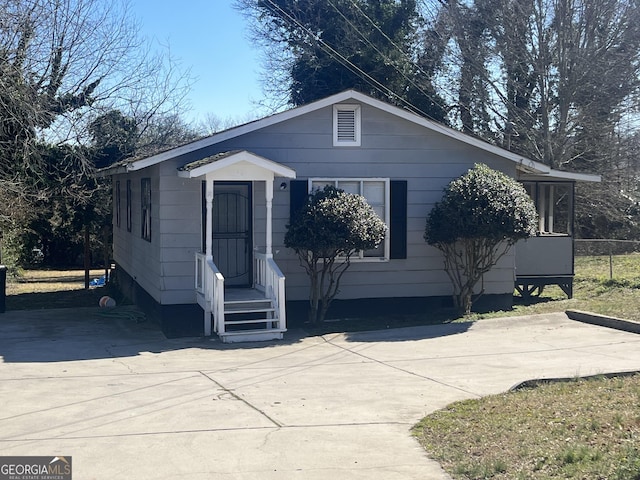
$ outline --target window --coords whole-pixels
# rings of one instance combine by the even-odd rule
[[[151,241],[151,182],[150,178],[141,178],[141,235],[144,240]]]
[[[389,226],[390,224],[389,191],[390,187],[389,179],[382,179],[378,178],[370,179],[333,179],[316,178],[308,180],[308,185],[309,191],[323,188],[327,185],[332,185],[348,193],[358,194],[363,196],[382,220]],[[368,260],[385,260],[389,259],[389,231],[385,238],[378,248],[359,252],[351,258],[353,259]]]
[[[539,218],[539,234],[544,235],[572,235],[573,203],[573,183],[533,182],[522,182],[525,188],[535,203]]]
[[[360,146],[361,140],[361,110],[359,105],[343,104],[333,106],[333,142],[334,146]]]
[[[131,180],[127,180],[126,189],[126,211],[127,231],[130,232],[132,231],[132,199]]]
[[[121,198],[120,181],[116,181],[115,186],[115,223],[118,228],[121,227]]]

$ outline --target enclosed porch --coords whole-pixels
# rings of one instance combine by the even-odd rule
[[[546,181],[524,181],[523,185],[535,203],[538,214],[538,231],[536,236],[520,241],[516,244],[516,273],[515,288],[520,295],[527,298],[533,295],[541,295],[546,285],[558,285],[570,299],[573,294],[574,258],[573,224],[574,214],[574,192],[575,182]]]
[[[275,178],[295,178],[295,170],[246,151],[233,151],[222,153],[185,165],[179,169],[179,176],[203,180],[202,194],[203,212],[202,228],[203,234],[203,251],[195,254],[195,292],[198,303],[203,310],[203,328],[205,336],[216,334],[225,342],[259,341],[281,339],[287,328],[285,305],[285,278],[273,257],[273,191]],[[256,216],[260,217],[261,227],[256,229]]]

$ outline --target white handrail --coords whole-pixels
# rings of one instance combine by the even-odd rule
[[[226,331],[224,312],[224,287],[225,281],[224,277],[215,264],[212,259],[207,259],[206,254],[196,253],[195,289],[204,301],[203,307],[204,311],[204,333],[206,337],[212,334],[211,316],[213,316],[213,331],[219,335],[224,335]],[[262,291],[272,302],[277,314],[278,329],[286,331],[285,281],[285,277],[271,256],[264,253],[254,252],[254,284],[256,289]]]
[[[255,288],[264,292],[267,298],[271,299],[275,308],[278,313],[279,324],[279,328],[285,330],[286,328],[285,288],[285,277],[271,256],[260,252],[254,252],[254,278]]]
[[[213,315],[213,332],[220,334],[225,332],[224,311],[224,277],[215,264],[212,259],[207,259],[205,254],[200,253],[196,253],[196,274],[195,279],[196,285],[196,291],[204,296],[204,336],[211,336],[211,324],[210,319],[212,313]]]

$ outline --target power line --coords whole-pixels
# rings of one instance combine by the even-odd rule
[[[343,55],[319,35],[315,33],[286,11],[272,0],[265,0],[271,7],[272,12],[292,25],[298,27],[324,51],[349,70],[363,79],[384,96],[398,100],[415,113],[418,113],[434,121],[438,121],[387,86],[383,84]],[[331,0],[327,0],[332,7],[354,30],[371,47],[401,75],[432,102],[445,111],[449,110],[449,106],[444,106],[403,73],[390,58],[380,51],[377,46],[350,21]],[[428,77],[430,76],[404,52],[353,0],[349,0],[352,4],[374,28],[390,42],[392,46],[423,74]],[[477,66],[475,62],[466,59],[469,65],[486,81],[491,85],[493,90],[506,106],[518,107],[512,102],[506,98],[486,75],[485,71]],[[489,108],[495,115],[507,122],[507,117],[490,104]],[[447,7],[447,3],[437,0],[443,7]],[[438,36],[442,38],[441,32],[435,31]],[[462,62],[466,61],[463,55]]]
[[[418,90],[435,105],[447,112],[448,107],[441,104],[418,84],[413,79],[409,77],[398,67],[394,61],[387,56],[363,33],[358,28],[358,27],[350,21],[331,0],[326,0],[333,8],[354,30],[363,40],[367,43],[390,65],[406,80]],[[379,33],[383,35],[400,54],[412,65],[418,69],[418,72],[424,75],[428,78],[430,77],[418,64],[414,64],[407,54],[358,6],[353,0],[350,0],[351,4],[364,16]],[[396,97],[416,112],[420,113],[426,117],[431,117],[425,112],[420,109],[407,100],[395,94]]]
[[[383,95],[396,95],[392,90],[385,86],[352,62],[341,54],[325,41],[280,7],[271,0],[265,0],[278,10],[290,21],[300,28],[322,48],[331,56],[332,56],[344,66],[356,74],[361,76]]]
[[[300,28],[326,52],[344,66],[357,75],[361,76],[365,80],[374,88],[387,97],[395,98],[399,100],[416,112],[420,112],[424,116],[436,121],[435,119],[399,95],[390,88],[384,85],[345,57],[318,35],[313,32],[299,21],[271,0],[266,0],[269,4],[284,16],[279,16]]]

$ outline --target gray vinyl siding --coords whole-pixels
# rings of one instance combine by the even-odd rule
[[[157,175],[159,167],[155,166],[140,172],[124,175],[115,176],[113,180],[120,180],[121,196],[121,222],[120,227],[114,227],[113,252],[114,258],[119,268],[123,269],[146,291],[159,303],[161,296],[161,271],[162,271],[159,234],[159,179]],[[141,178],[151,178],[151,243],[141,237],[142,230],[141,221]],[[126,190],[127,180],[131,180],[131,232],[127,231],[127,217]]]
[[[450,282],[444,270],[440,251],[424,243],[423,235],[427,213],[442,196],[443,189],[450,180],[463,174],[476,163],[481,162],[510,175],[515,176],[515,163],[366,105],[362,105],[362,134],[360,147],[333,147],[332,107],[327,107],[208,147],[126,176],[117,176],[121,181],[122,197],[121,228],[114,228],[114,257],[160,304],[194,303],[194,253],[201,250],[201,179],[184,179],[177,176],[178,166],[221,152],[239,149],[246,150],[294,169],[299,180],[314,177],[333,178],[364,178],[377,177],[408,181],[408,232],[407,259],[353,263],[343,278],[339,299],[450,295]],[[308,298],[308,279],[294,253],[284,247],[284,236],[289,219],[289,188],[281,190],[279,185],[289,179],[276,178],[274,182],[273,217],[273,256],[286,277],[287,300],[303,300]],[[486,294],[512,293],[514,277],[514,254],[513,250],[484,278],[483,287]],[[152,244],[140,239],[139,180],[142,176],[152,176]],[[253,182],[253,244],[256,249],[265,250],[266,213],[263,182]],[[126,178],[133,179],[133,228],[129,238],[126,231]]]
[[[195,253],[201,251],[202,233],[201,180],[181,178],[177,176],[177,164],[173,161],[161,163],[160,176],[160,197],[159,210],[160,228],[158,234],[160,238],[160,261],[162,265],[161,278],[161,304],[188,304],[196,302],[194,273],[195,269]]]
[[[515,175],[515,165],[511,162],[408,122],[363,104],[362,115],[362,141],[360,147],[334,147],[332,133],[332,109],[329,107],[283,123],[215,145],[211,153],[240,149],[244,149],[295,169],[299,180],[312,177],[355,178],[381,177],[408,181],[408,259],[382,262],[354,262],[343,278],[339,299],[361,298],[447,295],[451,293],[450,281],[443,269],[443,260],[439,251],[425,243],[423,236],[427,213],[441,199],[443,190],[450,180],[463,174],[477,162],[482,162],[511,175]],[[276,179],[274,183],[273,224],[274,235],[273,240],[274,257],[287,278],[287,299],[292,300],[305,300],[308,296],[308,279],[294,254],[284,247],[284,234],[289,218],[289,189],[282,191],[278,188],[283,179]],[[513,289],[513,251],[484,278],[484,293],[510,293]],[[254,191],[255,219],[254,241],[256,246],[264,245],[259,206],[264,200],[256,187]]]

